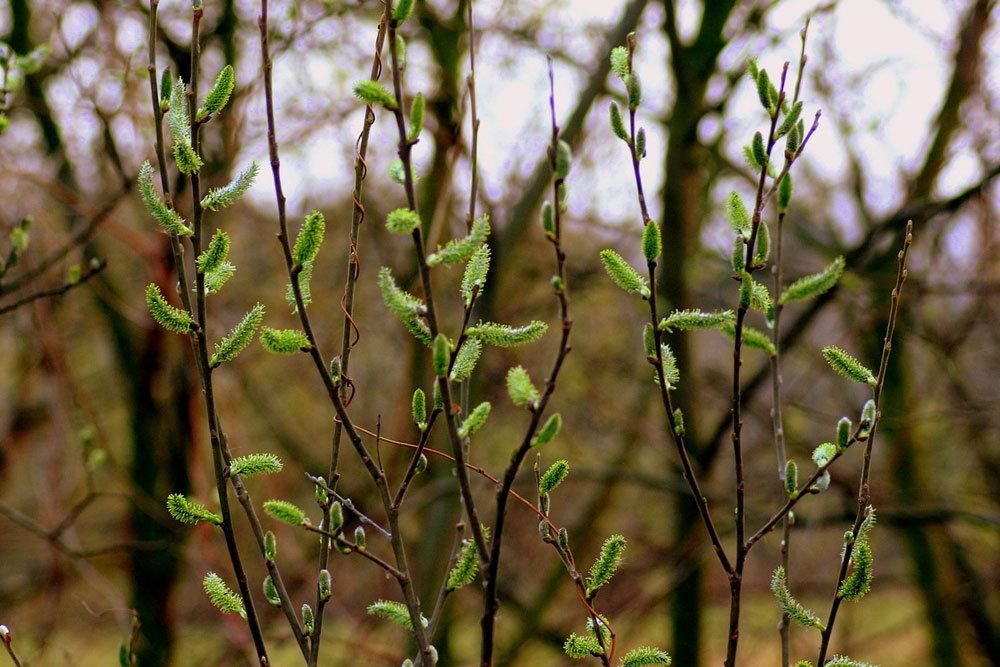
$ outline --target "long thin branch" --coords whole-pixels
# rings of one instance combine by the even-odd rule
[[[907,277],[906,263],[910,246],[912,245],[912,222],[908,222],[902,248],[898,254],[898,269],[896,282],[891,295],[890,309],[882,353],[874,393],[876,416],[866,443],[858,491],[858,508],[852,532],[853,536],[857,537],[866,514],[870,501],[870,486],[871,456],[876,428],[880,419],[881,400],[889,358],[892,348],[892,341],[899,311],[899,301],[902,287]],[[845,579],[853,550],[853,541],[845,546],[840,570],[826,626],[822,633],[818,664],[824,664],[839,607],[842,601],[839,592],[841,585]]]
[[[8,313],[36,300],[63,295],[78,286],[83,284],[106,268],[107,264],[107,260],[101,260],[95,265],[72,282],[67,282],[58,287],[39,291],[25,296],[13,303],[0,308],[0,316]]]

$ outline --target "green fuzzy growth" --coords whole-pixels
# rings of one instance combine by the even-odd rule
[[[837,424],[837,437],[836,442],[838,451],[843,451],[849,446],[850,442],[852,423],[850,419],[846,417],[842,417]]]
[[[427,257],[427,264],[432,267],[439,264],[450,265],[467,262],[485,242],[491,231],[488,215],[484,215],[474,221],[470,232],[467,236],[457,239],[451,239],[444,247],[439,246],[436,252]]]
[[[769,77],[766,70],[761,69],[756,78],[757,90],[759,99],[763,107],[769,114],[773,112],[773,108],[776,101],[771,96],[771,85]]]
[[[615,251],[610,249],[600,251],[600,257],[608,274],[617,285],[627,292],[640,294],[643,298],[647,298],[650,294],[647,280],[643,277]]]
[[[304,635],[308,637],[312,636],[314,629],[314,623],[315,621],[313,611],[309,604],[303,604],[301,610],[303,623]]]
[[[196,264],[197,270],[201,273],[207,273],[215,270],[223,263],[227,260],[229,250],[231,243],[230,238],[227,233],[221,230],[217,230],[211,239],[208,248],[199,255],[196,259]]]
[[[546,444],[556,436],[561,428],[561,415],[558,413],[554,413],[548,419],[538,432],[531,442],[531,447],[540,447]]]
[[[740,307],[745,309],[749,308],[765,313],[771,308],[772,303],[770,295],[766,286],[756,281],[745,271],[741,274],[741,286]]]
[[[769,257],[770,247],[770,235],[768,225],[763,220],[758,227],[758,234],[756,240],[754,258],[754,262],[756,266],[763,266]]]
[[[159,93],[160,101],[159,105],[161,113],[168,108],[172,90],[172,74],[170,69],[166,68],[162,73],[160,83],[160,89]]]
[[[412,632],[414,627],[407,608],[405,604],[397,601],[385,600],[380,599],[370,605],[367,609],[368,614],[381,617],[391,621]],[[421,623],[425,628],[428,624],[427,620],[421,616]]]
[[[303,510],[295,505],[287,501],[273,499],[263,503],[263,508],[266,514],[272,518],[283,522],[293,526],[304,526],[310,523]]]
[[[624,124],[620,109],[616,103],[612,102],[609,107],[610,121],[613,132],[618,138],[627,143],[631,143]]]
[[[559,486],[566,478],[569,472],[569,465],[567,460],[556,460],[540,478],[538,487],[540,495],[544,495],[549,493]]]
[[[411,404],[411,412],[413,420],[420,431],[424,431],[427,426],[426,396],[422,389],[418,388],[413,393]]]
[[[761,168],[768,163],[768,157],[764,145],[762,134],[758,130],[755,134],[752,141],[751,148],[754,164]]]
[[[587,636],[579,636],[574,633],[567,638],[563,646],[563,649],[567,656],[574,659],[582,659],[594,656],[599,656],[604,654],[598,641],[595,637]]]
[[[857,661],[845,656],[835,655],[833,658],[825,663],[824,667],[879,667],[876,665]]]
[[[417,141],[421,133],[424,126],[425,112],[425,100],[422,94],[418,93],[412,102],[410,116],[410,125],[407,134],[408,141],[412,143]]]
[[[535,341],[547,331],[548,325],[544,322],[535,320],[521,327],[512,327],[508,325],[490,322],[482,323],[467,329],[467,336],[498,347],[512,347]]]
[[[389,173],[390,180],[401,185],[405,184],[405,170],[402,162],[403,161],[397,158],[390,164]]]
[[[304,217],[305,218],[295,242],[292,254],[294,265],[301,266],[313,260],[316,256],[324,239],[325,231],[325,219],[322,213],[314,210]]]
[[[270,474],[280,472],[283,468],[283,463],[276,455],[269,453],[255,453],[235,458],[230,465],[230,471],[231,475],[239,475],[245,477],[249,477],[264,474]]]
[[[670,665],[672,661],[671,657],[666,652],[654,647],[641,647],[631,651],[624,656],[621,663],[621,667],[644,667],[652,665]]]
[[[342,529],[344,521],[343,510],[342,506],[339,501],[335,501],[330,507],[330,525],[329,529],[331,533],[337,534]]]
[[[789,496],[794,498],[797,494],[798,481],[797,466],[794,460],[788,460],[785,467],[785,474],[784,485],[786,492]]]
[[[674,421],[674,431],[677,436],[683,437],[685,433],[685,427],[683,413],[680,408],[675,408],[673,413]]]
[[[395,110],[398,107],[396,101],[392,94],[383,86],[377,82],[369,80],[363,80],[354,84],[353,91],[356,97],[360,100],[371,106],[382,105],[391,110]]]
[[[781,124],[776,130],[775,139],[777,139],[789,133],[799,120],[803,105],[802,101],[798,101],[794,103]]]
[[[764,165],[758,162],[753,147],[749,144],[742,146],[743,155],[746,163],[753,171],[758,172],[762,169]]]
[[[727,310],[711,312],[706,312],[696,309],[674,310],[669,316],[661,320],[658,326],[659,330],[671,333],[676,330],[711,329],[720,329],[728,324],[734,324],[735,315],[732,310]]]
[[[611,67],[616,76],[623,82],[627,84],[628,79],[630,75],[628,60],[628,52],[625,46],[618,46],[612,49],[610,56]]]
[[[846,600],[857,601],[870,591],[873,577],[873,557],[870,545],[867,540],[858,540],[853,549],[851,556],[852,572],[841,584],[838,590],[838,596]]]
[[[276,607],[281,607],[281,601],[274,583],[271,576],[267,575],[263,582],[262,587],[265,597],[270,604]]]
[[[506,377],[506,381],[508,392],[513,403],[519,406],[527,406],[533,409],[541,397],[533,384],[528,371],[519,365],[509,370]]]
[[[276,537],[272,531],[266,531],[264,538],[264,547],[265,559],[268,561],[274,561],[276,557],[277,552]]]
[[[471,437],[474,434],[484,425],[490,414],[491,410],[491,404],[484,401],[475,407],[458,429],[458,433],[461,438]]]
[[[747,347],[760,350],[765,352],[769,355],[774,355],[776,350],[774,345],[770,338],[762,332],[746,325],[742,326],[742,344]],[[720,330],[730,338],[735,340],[735,325],[732,323],[727,323],[720,327]]]
[[[478,572],[478,553],[474,540],[464,539],[458,557],[455,564],[449,574],[447,585],[447,590],[452,591],[463,587],[473,582]],[[489,540],[490,532],[488,527],[482,525],[482,532],[485,540]]]
[[[628,101],[630,110],[637,110],[641,103],[642,93],[640,80],[637,74],[633,72],[629,75],[627,83]]]
[[[780,303],[786,303],[787,301],[814,298],[826,292],[835,286],[843,274],[845,266],[845,259],[840,255],[830,264],[818,273],[802,277],[790,284],[781,295]]]
[[[805,660],[801,660],[796,663],[796,667],[813,667],[811,661]]]
[[[365,551],[367,545],[366,534],[363,525],[357,525],[354,531],[354,539],[356,548],[360,551]]]
[[[817,467],[822,467],[828,464],[833,459],[837,452],[836,446],[831,443],[823,443],[815,448],[811,456]]]
[[[185,310],[171,306],[162,295],[158,286],[152,283],[146,289],[146,302],[150,313],[154,320],[164,328],[177,333],[189,333],[193,328],[193,322],[190,314]]]
[[[235,74],[232,65],[226,65],[219,74],[212,88],[206,96],[203,107],[199,109],[196,115],[196,119],[200,121],[207,116],[220,112],[228,102],[235,84]]]
[[[201,201],[201,207],[214,211],[230,206],[234,203],[252,186],[259,171],[259,164],[255,161],[228,184],[224,187],[211,190]]]
[[[651,363],[655,363],[657,359],[656,344],[655,329],[651,323],[644,324],[643,339],[644,350],[647,360]]]
[[[543,231],[549,239],[553,240],[557,239],[554,221],[554,207],[550,201],[546,201],[542,203],[541,214],[541,219]]]
[[[226,282],[234,275],[236,268],[233,264],[227,261],[222,263],[212,271],[204,274],[204,288],[206,294],[212,294],[217,293]]]
[[[564,179],[568,174],[572,164],[572,150],[568,143],[560,139],[557,144],[554,173],[557,180]]]
[[[212,604],[224,613],[237,613],[246,620],[246,612],[244,606],[242,597],[232,591],[216,573],[210,572],[204,577],[203,584],[203,588]]]
[[[440,332],[434,340],[433,347],[433,367],[437,377],[442,378],[448,376],[448,371],[450,359],[451,345],[446,335]]]
[[[191,139],[191,128],[185,96],[186,86],[183,80],[179,78],[176,84],[172,88],[168,115],[168,123],[173,143],[173,151],[178,170],[185,174],[190,174],[197,171],[203,166],[203,162],[192,146]]]
[[[281,330],[263,326],[260,336],[260,342],[266,350],[274,354],[285,355],[290,355],[311,349],[312,347],[305,333],[295,329],[287,329]]]
[[[779,213],[783,213],[787,211],[789,206],[793,190],[792,181],[790,174],[786,174],[782,179],[779,185],[778,196],[778,209]]]
[[[378,281],[383,301],[389,310],[398,317],[412,335],[425,344],[430,345],[432,341],[429,328],[419,315],[425,306],[421,300],[398,287],[392,276],[390,268],[383,267],[378,273]]]
[[[406,69],[407,57],[407,46],[405,40],[402,35],[397,33],[395,40],[397,62],[400,73]]]
[[[869,399],[864,405],[861,416],[859,428],[860,428],[859,437],[867,437],[870,433],[875,424],[877,417],[877,408],[874,400]]]
[[[738,192],[734,190],[727,197],[725,209],[726,217],[732,227],[737,233],[742,234],[745,238],[749,238],[751,233],[751,220],[750,215],[741,197]]]
[[[482,352],[482,345],[479,340],[471,339],[467,339],[463,344],[456,356],[452,369],[449,375],[449,379],[454,382],[463,382],[468,379],[474,370]]]
[[[785,571],[781,566],[774,571],[771,582],[771,589],[774,594],[783,613],[787,615],[790,619],[805,627],[814,627],[824,632],[825,627],[818,617],[795,600],[788,589]]]
[[[302,264],[302,267],[298,274],[297,279],[300,295],[304,306],[311,304],[311,280],[313,272],[314,260],[309,260]],[[286,283],[285,294],[285,301],[291,308],[292,313],[298,313],[298,304],[292,282]]]
[[[871,371],[843,349],[835,346],[826,346],[821,352],[833,370],[847,378],[855,381],[873,386],[877,384],[877,380]]]
[[[465,301],[465,305],[469,306],[475,296],[481,294],[489,271],[491,251],[488,245],[483,243],[468,261],[461,284],[460,291]]]
[[[646,156],[646,136],[644,128],[639,127],[636,137],[636,157],[640,160]]]
[[[190,524],[196,524],[202,521],[206,521],[218,525],[222,523],[222,517],[210,511],[203,504],[187,499],[183,494],[170,494],[167,499],[167,509],[170,516],[181,523]]]
[[[411,233],[420,227],[420,217],[416,212],[408,208],[398,208],[388,214],[385,225],[388,230],[394,233],[403,234]]]
[[[755,57],[749,59],[747,63],[747,71],[752,81],[755,83],[759,74],[757,60]]]
[[[627,543],[623,536],[615,534],[606,539],[602,546],[599,556],[590,569],[586,584],[586,594],[588,598],[594,593],[610,581],[621,564],[622,556]]]
[[[663,342],[660,347],[660,358],[662,362],[663,370],[663,377],[668,389],[675,389],[679,381],[680,375],[676,363],[676,358],[669,345]]]
[[[399,0],[392,13],[392,18],[397,24],[401,24],[407,20],[411,14],[414,6],[414,0]]]
[[[786,138],[785,151],[786,155],[790,154],[795,155],[796,154],[801,142],[803,134],[803,124],[800,122],[793,126],[788,133]]]
[[[317,583],[318,587],[319,599],[323,601],[329,600],[332,594],[331,587],[331,575],[328,569],[321,569],[319,573]]]
[[[650,220],[644,229],[642,239],[642,244],[643,254],[649,264],[655,262],[661,253],[662,247],[661,230],[655,221]]]
[[[194,233],[185,223],[184,219],[174,210],[167,206],[153,186],[153,170],[149,162],[145,161],[139,170],[138,183],[141,197],[144,204],[155,220],[169,233],[185,236],[190,236]]]
[[[731,261],[731,265],[735,274],[742,274],[745,268],[745,257],[746,239],[741,233],[736,233],[734,240]]]

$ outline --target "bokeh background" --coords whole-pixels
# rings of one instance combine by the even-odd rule
[[[1000,168],[1000,38],[995,1],[504,0],[482,0],[474,4],[481,210],[492,216],[493,273],[475,316],[517,324],[535,317],[557,325],[557,305],[550,292],[551,254],[536,219],[550,177],[544,154],[549,137],[547,54],[553,59],[558,119],[575,152],[566,233],[574,345],[552,402],[565,426],[542,458],[570,460],[572,477],[553,497],[553,517],[568,526],[577,558],[589,563],[608,533],[623,533],[630,542],[622,572],[598,599],[625,648],[658,644],[685,667],[722,662],[729,593],[679,472],[641,346],[642,308],[607,281],[596,255],[605,246],[636,258],[640,224],[627,152],[608,129],[607,106],[624,92],[608,72],[608,52],[635,30],[649,152],[642,168],[651,212],[663,228],[662,307],[732,307],[738,295],[728,269],[729,237],[720,202],[734,188],[749,198],[754,185],[741,148],[765,121],[744,69],[750,55],[775,74],[783,61],[799,62],[800,30],[810,16],[803,92],[806,119],[822,109],[821,125],[800,162],[785,236],[786,277],[811,274],[842,253],[848,268],[840,287],[816,301],[786,308],[783,387],[789,455],[803,463],[844,414],[855,418],[866,395],[827,370],[818,349],[838,344],[872,365],[878,360],[903,224],[912,218],[915,238],[874,461],[876,581],[866,600],[843,606],[834,641],[837,652],[882,665],[953,667],[1000,664],[1000,354],[998,187]],[[246,625],[213,609],[199,589],[205,571],[231,572],[222,540],[210,526],[183,527],[166,516],[164,498],[175,491],[211,501],[214,489],[203,409],[187,341],[153,326],[142,300],[146,283],[170,283],[170,246],[143,209],[133,186],[141,161],[154,158],[146,49],[148,5],[133,1],[7,0],[0,5],[0,37],[19,55],[47,43],[52,54],[5,98],[10,124],[0,137],[0,254],[7,258],[9,232],[31,216],[30,245],[0,284],[0,620],[12,628],[20,657],[30,665],[107,665],[131,636],[134,610],[142,621],[135,644],[142,665],[253,664]],[[279,139],[291,221],[315,208],[325,212],[329,231],[314,274],[312,317],[328,355],[340,345],[354,148],[364,111],[349,90],[370,68],[381,3],[280,0],[271,7]],[[410,442],[409,395],[430,382],[427,357],[381,305],[374,278],[381,265],[417,290],[411,245],[380,224],[405,198],[387,174],[394,155],[394,125],[381,113],[372,131],[362,239],[352,413],[359,424]],[[419,203],[432,246],[463,232],[470,188],[469,34],[465,1],[421,0],[403,32],[408,42],[407,90],[428,97],[428,127],[415,150]],[[220,407],[235,454],[272,450],[287,463],[283,474],[252,482],[257,501],[281,496],[311,507],[311,488],[302,473],[325,471],[333,416],[307,358],[272,358],[256,345],[216,374]],[[567,665],[560,644],[586,620],[561,565],[539,538],[531,513],[512,505],[505,547],[497,665]],[[232,105],[205,130],[206,181],[221,186],[252,160],[267,162],[256,4],[247,0],[205,1],[203,81],[231,62],[239,81]],[[728,416],[731,358],[725,337],[707,333],[671,337],[683,377],[677,395],[710,504],[729,541],[733,481]],[[291,327],[270,177],[265,171],[242,203],[208,219],[231,234],[237,274],[213,302],[210,336],[222,336],[256,300],[268,306],[267,325]],[[364,614],[376,597],[396,597],[396,585],[361,559],[335,557],[323,665],[398,665],[411,649],[403,632]],[[859,451],[836,465],[830,490],[800,505],[793,533],[791,583],[800,601],[825,612],[835,584],[842,534],[854,518]],[[472,446],[473,463],[499,474],[528,420],[507,400],[502,375],[515,363],[544,378],[558,342],[553,334],[529,347],[487,351],[470,386],[471,398],[492,401],[495,413]],[[422,600],[434,599],[458,516],[457,487],[446,462],[433,460],[409,498],[403,521]],[[749,524],[763,522],[781,498],[770,431],[770,382],[766,357],[750,355],[745,364]],[[745,587],[741,665],[780,663],[777,608],[767,587],[780,540],[774,535],[752,554]],[[476,664],[480,593],[473,587],[452,598],[435,642],[446,666]],[[282,568],[295,601],[307,601],[314,590],[315,536],[272,525],[280,539]],[[161,0],[158,63],[189,79],[189,2]],[[296,665],[299,658],[280,613],[261,604],[275,665]],[[62,284],[95,257],[108,268],[68,294],[7,310],[19,299]],[[358,461],[345,457],[340,491],[376,514],[378,503]],[[448,326],[458,326],[457,270],[441,270],[436,278]],[[813,658],[818,637],[793,630],[793,657]],[[398,479],[407,457],[383,444],[385,466]],[[476,479],[476,492],[486,508],[492,505],[492,486]],[[533,475],[526,469],[516,489],[530,495]],[[251,567],[255,591],[263,570]]]

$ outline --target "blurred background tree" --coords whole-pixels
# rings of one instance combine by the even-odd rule
[[[727,306],[729,272],[721,202],[730,189],[749,190],[751,173],[739,151],[756,119],[744,68],[751,54],[772,67],[797,56],[799,28],[812,16],[804,100],[823,111],[823,123],[801,165],[786,229],[787,276],[803,275],[844,254],[848,272],[839,288],[785,315],[785,423],[790,452],[802,460],[840,414],[861,400],[834,384],[817,350],[832,343],[876,358],[903,221],[913,219],[917,236],[874,468],[873,493],[882,523],[876,589],[864,605],[844,609],[835,641],[845,650],[882,665],[1000,665],[1000,426],[998,418],[1000,243],[996,229],[1000,159],[1000,40],[993,0],[902,3],[878,1],[483,1],[475,3],[481,202],[493,221],[494,273],[477,315],[499,321],[554,318],[548,283],[548,251],[535,222],[548,179],[545,53],[555,59],[557,113],[576,155],[565,244],[577,329],[554,405],[566,424],[551,453],[571,459],[573,503],[560,505],[578,553],[594,553],[611,530],[629,537],[629,559],[603,601],[621,636],[667,647],[678,666],[717,664],[723,652],[727,593],[663,432],[638,342],[619,333],[637,315],[602,277],[596,251],[634,234],[635,206],[628,162],[607,127],[610,49],[636,31],[646,100],[648,200],[666,238],[660,294],[668,307]],[[0,285],[0,309],[17,302],[28,279],[37,290],[64,284],[52,266],[106,259],[108,268],[70,296],[37,300],[0,316],[0,611],[32,664],[108,664],[138,617],[140,665],[250,664],[244,627],[219,617],[198,591],[204,570],[227,567],[225,552],[207,530],[180,530],[162,504],[169,491],[210,497],[209,453],[188,347],[151,324],[143,305],[143,285],[172,281],[169,243],[154,231],[132,188],[139,165],[153,153],[145,62],[147,5],[61,0],[11,0],[0,8],[0,38],[18,55],[47,44],[52,53],[4,99],[10,124],[0,136],[0,238],[32,216],[30,247]],[[338,340],[353,158],[361,111],[349,87],[369,66],[380,3],[300,0],[273,4],[275,80],[291,216],[316,208],[326,213],[330,243],[315,268],[313,318],[331,348]],[[463,0],[425,0],[407,29],[409,80],[428,97],[428,132],[416,151],[420,205],[432,246],[464,231],[470,153],[467,6]],[[281,451],[289,468],[264,488],[283,497],[311,496],[300,473],[324,470],[330,429],[325,410],[309,411],[319,384],[299,365],[253,351],[221,376],[220,398],[234,451]],[[408,249],[374,223],[363,229],[353,412],[359,422],[405,440],[410,392],[428,377],[424,357],[381,305],[373,279],[377,265],[392,265],[404,286],[417,271]],[[503,572],[497,665],[562,664],[561,643],[578,619],[564,571],[537,538],[533,517],[513,509]],[[250,159],[267,159],[254,3],[247,0],[206,2],[204,64],[207,73],[233,63],[239,81],[231,109],[206,141],[204,179],[220,186]],[[677,336],[670,340],[684,374],[678,397],[710,501],[724,517],[729,488],[728,353],[723,338]],[[218,307],[234,320],[256,299],[283,313],[283,270],[266,178],[248,198],[225,213],[238,271]],[[380,573],[352,561],[336,561],[327,653],[339,664],[396,665],[405,657],[405,643],[364,615],[364,607],[392,586]],[[833,475],[832,489],[796,512],[797,558],[791,574],[800,598],[826,600],[835,575],[841,534],[856,506],[850,462]],[[412,495],[408,528],[422,599],[431,599],[458,516],[454,483],[444,466],[433,464]],[[554,340],[531,348],[488,355],[471,393],[499,410],[471,455],[478,466],[499,471],[520,425],[501,388],[506,368],[548,360]],[[746,367],[746,448],[751,506],[768,508],[779,498],[770,434],[768,365],[761,358]],[[767,586],[780,539],[773,535],[749,570],[742,664],[778,662],[777,610]],[[471,589],[451,602],[436,642],[444,665],[475,663],[479,594]],[[373,133],[365,200],[369,220],[381,220],[399,196],[387,177],[394,150],[393,132],[379,119]],[[159,63],[188,80],[187,1],[160,2]],[[315,542],[285,539],[290,593],[305,596]],[[350,461],[340,488],[362,506],[369,501]],[[295,648],[286,641],[273,656],[276,665],[295,664]],[[264,610],[274,644],[285,631],[276,612]],[[798,635],[792,651],[811,655],[812,643]],[[387,467],[406,460],[386,449]]]

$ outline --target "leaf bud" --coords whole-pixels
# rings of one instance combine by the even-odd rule
[[[355,543],[359,551],[366,551],[366,535],[364,529],[362,525],[358,525],[355,529],[354,533],[354,537]]]
[[[329,570],[323,569],[319,571],[318,582],[319,599],[322,601],[328,600],[331,596],[331,576]]]
[[[264,538],[264,548],[266,561],[274,561],[276,557],[276,537],[272,531],[266,531]]]

